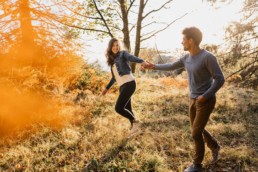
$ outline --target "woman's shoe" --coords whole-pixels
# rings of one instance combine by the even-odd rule
[[[142,123],[140,120],[134,120],[131,125],[132,125],[131,128],[131,133],[135,133],[139,128]]]

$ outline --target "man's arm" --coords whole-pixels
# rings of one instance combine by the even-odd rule
[[[173,70],[181,68],[185,67],[184,66],[184,64],[181,57],[180,59],[173,63],[161,64],[155,64],[153,67],[154,70]]]
[[[216,92],[221,88],[225,81],[223,74],[220,68],[216,58],[212,55],[208,56],[207,56],[205,60],[205,63],[208,70],[212,76],[214,80],[214,81],[211,86],[203,95],[206,99],[210,98],[211,96],[215,95]]]

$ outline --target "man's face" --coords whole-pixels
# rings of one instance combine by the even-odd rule
[[[187,39],[185,35],[183,37],[182,44],[185,51],[188,51],[190,48],[190,40],[192,39]]]

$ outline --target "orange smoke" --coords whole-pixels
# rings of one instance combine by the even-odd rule
[[[83,59],[76,55],[79,47],[71,37],[66,37],[64,34],[70,30],[68,28],[64,29],[62,25],[58,25],[55,20],[59,19],[60,14],[51,13],[51,10],[47,8],[35,1],[23,0],[7,1],[0,3],[0,19],[4,24],[0,24],[0,41],[1,39],[0,51],[0,136],[6,135],[18,130],[22,130],[26,127],[35,124],[41,123],[53,126],[58,126],[64,123],[64,121],[70,117],[71,112],[70,105],[65,104],[62,96],[70,80],[79,76],[81,68],[84,63]],[[65,113],[66,109],[70,112]]]
[[[29,125],[41,122],[43,123],[50,122],[54,122],[50,120],[59,118],[58,113],[58,109],[55,108],[56,101],[52,99],[46,99],[46,97],[40,95],[32,92],[21,93],[19,90],[14,87],[13,88],[9,86],[7,87],[2,85],[0,89],[0,93],[2,102],[0,105],[0,136],[4,135],[9,134],[15,130],[20,130]]]
[[[18,67],[10,67],[11,65],[7,60],[5,64],[0,65],[0,97],[1,101],[0,106],[0,136],[11,134],[15,131],[20,130],[32,125],[41,123],[55,127],[59,127],[71,118],[71,107],[74,106],[71,101],[69,106],[64,100],[66,98],[62,96],[69,85],[70,81],[71,80],[79,76],[83,62],[83,60],[77,56],[67,55],[68,56],[57,57],[48,61],[44,68],[40,66],[26,66],[28,65],[21,66],[21,62]],[[67,114],[63,112],[68,109]]]
[[[63,58],[63,61],[57,59],[50,61],[48,66],[43,69],[30,66],[7,68],[4,69],[0,66],[4,70],[0,70],[0,97],[1,101],[0,106],[0,137],[6,135],[22,130],[32,125],[39,124],[49,125],[54,127],[58,127],[62,125],[71,118],[71,108],[73,105],[71,101],[70,104],[65,103],[63,95],[69,84],[69,79],[74,79],[75,76],[79,76],[81,64],[78,59],[73,61]],[[67,113],[64,112],[68,109]]]

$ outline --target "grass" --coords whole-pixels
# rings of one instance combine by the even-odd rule
[[[152,78],[143,76],[137,79],[137,89],[132,99],[134,110],[137,117],[143,121],[141,133],[130,139],[126,138],[129,131],[129,122],[125,119],[119,116],[114,110],[114,106],[118,95],[117,91],[117,87],[104,97],[94,94],[85,93],[86,96],[74,105],[75,110],[71,110],[74,114],[76,120],[72,120],[63,127],[53,128],[43,124],[40,125],[36,124],[25,130],[19,132],[16,137],[10,137],[2,138],[0,142],[0,171],[94,171],[127,172],[158,171],[162,172],[173,171],[182,171],[191,162],[193,147],[193,142],[190,133],[190,127],[188,115],[188,107],[189,95],[187,83],[184,79],[178,78]],[[222,146],[221,155],[217,164],[212,166],[208,163],[211,156],[210,150],[206,148],[204,167],[205,171],[256,171],[258,168],[258,159],[257,155],[258,145],[257,132],[258,92],[254,90],[237,88],[226,84],[217,94],[217,104],[208,124],[207,128],[218,140]],[[67,99],[72,101],[71,97],[75,95],[69,95]]]

